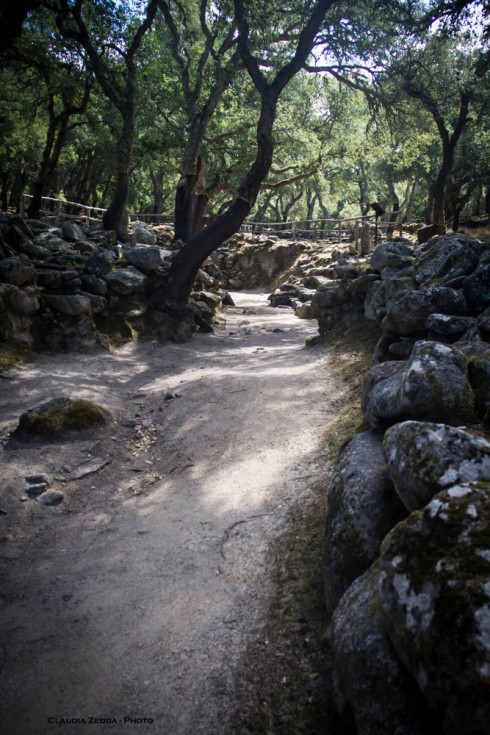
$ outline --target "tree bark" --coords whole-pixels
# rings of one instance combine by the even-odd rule
[[[127,238],[127,224],[124,217],[125,209],[129,187],[129,179],[131,155],[134,136],[134,108],[131,101],[126,104],[125,111],[121,110],[121,114],[123,119],[123,126],[121,135],[117,149],[117,161],[116,182],[112,200],[103,216],[103,225],[106,230],[115,230],[117,239],[125,242]]]

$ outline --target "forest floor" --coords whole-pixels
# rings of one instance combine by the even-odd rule
[[[214,335],[196,335],[189,344],[164,346],[151,342],[127,344],[113,352],[41,356],[3,374],[0,384],[1,487],[0,502],[1,625],[3,645],[0,649],[1,719],[5,732],[20,735],[55,733],[104,733],[173,735],[290,734],[338,731],[330,706],[322,638],[325,631],[321,583],[322,513],[330,464],[318,439],[327,422],[334,421],[345,400],[345,386],[339,374],[327,369],[329,350],[325,347],[305,348],[305,338],[317,331],[316,321],[298,320],[289,308],[270,309],[265,293],[233,293],[237,305],[225,311],[223,323]],[[110,427],[76,439],[12,446],[6,438],[22,412],[59,395],[90,399],[112,412]],[[55,507],[43,506],[25,494],[25,476],[46,472],[65,499]]]

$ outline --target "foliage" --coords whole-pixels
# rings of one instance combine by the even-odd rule
[[[357,215],[377,199],[386,210],[409,207],[408,218],[422,220],[427,214],[431,187],[441,167],[443,145],[431,110],[407,92],[407,77],[434,100],[450,136],[456,128],[461,89],[472,91],[467,122],[456,147],[446,198],[446,213],[483,211],[489,201],[487,153],[490,137],[486,67],[488,63],[485,5],[477,2],[383,3],[349,3],[332,1],[305,70],[294,77],[278,102],[273,166],[259,193],[254,213],[264,220]],[[255,155],[255,129],[260,97],[236,55],[236,26],[232,1],[162,0],[152,27],[145,34],[135,59],[134,126],[127,205],[131,211],[163,211],[172,218],[175,187],[185,168],[184,160],[200,161],[206,177],[201,181],[209,212],[219,213],[234,196]],[[79,7],[94,51],[103,67],[93,81],[88,108],[71,118],[49,193],[107,207],[118,176],[117,158],[124,117],[105,95],[103,77],[121,93],[125,91],[127,54],[150,4],[141,0],[47,0],[27,14],[22,34],[3,55],[0,92],[0,179],[2,183],[2,207],[18,206],[20,189],[31,190],[37,177],[48,132],[50,96],[58,115],[67,96],[79,102],[86,70],[97,71],[87,49],[79,41],[73,10]],[[314,4],[311,0],[281,4],[249,0],[246,5],[250,52],[259,58],[260,72],[268,84],[291,59],[294,45]],[[208,114],[199,145],[190,150],[190,131],[198,116]],[[65,37],[58,32],[63,12]],[[230,75],[220,83],[225,67]]]

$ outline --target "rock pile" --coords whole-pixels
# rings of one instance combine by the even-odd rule
[[[325,594],[334,662],[334,684],[338,711],[362,735],[385,733],[428,733],[487,735],[490,727],[490,443],[482,436],[490,425],[490,248],[465,235],[443,235],[417,248],[401,240],[380,245],[359,273],[345,274],[319,287],[310,302],[316,310],[321,334],[332,324],[354,318],[341,307],[350,302],[357,317],[378,321],[382,334],[362,387],[362,408],[368,429],[354,436],[341,449],[327,497],[324,564]],[[351,285],[364,278],[362,292]]]
[[[164,225],[149,230],[140,223],[134,225],[129,245],[116,244],[113,233],[103,230],[100,225],[87,226],[68,221],[57,227],[52,219],[24,221],[20,216],[1,215],[0,223],[0,342],[26,345],[35,349],[65,352],[86,350],[100,344],[107,347],[111,339],[118,341],[131,338],[137,333],[150,334],[162,341],[186,341],[197,328],[209,331],[215,314],[221,307],[223,294],[215,293],[219,285],[213,277],[201,270],[190,305],[150,305],[151,297],[164,283],[173,252],[171,248],[172,233],[169,227]]]

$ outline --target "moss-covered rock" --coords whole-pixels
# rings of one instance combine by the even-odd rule
[[[10,435],[14,440],[26,441],[34,439],[57,439],[64,438],[73,432],[83,432],[100,428],[108,424],[110,417],[108,412],[93,402],[83,399],[72,399],[65,397],[58,397],[26,412],[20,416],[18,426]]]
[[[357,434],[341,449],[327,494],[324,552],[324,586],[327,615],[331,616],[343,594],[353,581],[369,568],[378,556],[381,541],[397,522],[403,519],[407,514],[395,491],[387,471],[382,449],[382,434],[369,431]]]
[[[413,511],[422,508],[441,490],[457,483],[475,481],[490,481],[490,443],[481,438],[460,429],[441,424],[413,421],[408,421],[397,424],[386,432],[383,443],[386,462],[397,493],[407,509]]]
[[[441,721],[445,735],[488,735],[490,719],[490,566],[490,482],[456,485],[436,495],[426,508],[413,514],[393,529],[382,544],[378,593],[384,627],[400,660],[415,679],[428,704]]]
[[[352,722],[358,735],[440,735],[441,731],[432,720],[422,697],[416,686],[397,656],[384,629],[380,615],[377,590],[378,570],[376,563],[371,569],[353,583],[343,597],[333,617],[332,634],[334,661],[334,680],[338,710],[347,722]]]
[[[361,402],[364,415],[369,424],[374,427],[386,426],[407,419],[424,420],[458,425],[468,423],[474,419],[473,408],[473,396],[468,377],[466,360],[463,354],[453,347],[434,342],[420,340],[415,343],[409,360],[384,363],[374,366],[366,374],[363,385]]]

